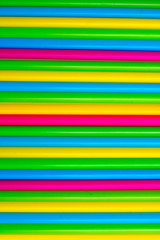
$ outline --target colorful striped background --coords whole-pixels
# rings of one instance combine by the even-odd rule
[[[160,0],[57,0],[30,0],[26,1],[14,0],[1,0],[0,5],[0,240],[63,240],[130,240],[137,238],[143,240],[160,240]]]

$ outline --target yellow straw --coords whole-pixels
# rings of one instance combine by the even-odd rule
[[[160,19],[146,19],[116,18],[70,18],[48,17],[0,17],[0,27],[39,27],[60,28],[92,28],[113,29],[160,29]]]
[[[160,234],[120,234],[116,234],[114,235],[0,235],[0,239],[3,240],[83,240],[123,240],[152,240],[159,240],[160,238]]]
[[[33,104],[23,103],[17,104],[3,103],[5,104],[0,104],[0,114],[41,114],[70,115],[159,115],[160,113],[160,104],[113,104],[115,103],[109,104],[82,104],[77,103],[65,104],[61,103],[51,104],[41,104],[37,103]]]
[[[148,73],[138,72],[140,73],[134,72],[94,72],[62,71],[5,71],[1,70],[0,73],[0,81],[34,81],[55,82],[133,82],[156,83],[160,83],[160,73]]]
[[[93,147],[60,147],[0,147],[0,158],[160,158],[160,148],[109,148],[97,147],[91,148]]]
[[[105,202],[53,202],[0,202],[0,212],[160,212],[160,202]]]

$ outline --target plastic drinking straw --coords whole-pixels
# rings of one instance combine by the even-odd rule
[[[0,169],[160,169],[160,159],[158,158],[111,158],[61,158],[29,158],[1,158],[0,161]]]
[[[160,180],[75,180],[77,181],[71,180],[0,180],[0,191],[124,191],[133,190],[160,190]]]
[[[140,29],[142,30],[136,29],[95,29],[87,28],[89,29],[83,28],[84,29],[78,28],[39,28],[41,27],[36,28],[30,27],[32,28],[17,27],[11,28],[13,27],[1,27],[0,36],[2,38],[50,38],[81,39],[117,39],[144,40],[160,40],[160,30],[156,30],[150,29],[152,30]]]
[[[158,40],[117,40],[95,39],[47,39],[15,38],[0,38],[0,48],[25,49],[45,49],[49,49],[53,50],[53,49],[76,50],[119,50],[124,51],[122,50],[128,51],[132,50],[137,51],[160,51],[160,41]],[[85,60],[92,60],[94,59],[90,58],[90,54],[88,53],[85,57],[84,61]],[[77,54],[76,55],[75,60],[83,60],[84,56],[79,58]],[[130,57],[125,59],[128,61],[134,61],[135,60]],[[62,58],[62,59],[66,59],[63,53]],[[74,59],[73,57],[69,58],[68,56],[68,59]],[[31,60],[33,55],[31,52]],[[100,60],[95,57],[94,58],[96,60]],[[150,58],[149,60],[151,61],[154,59]],[[144,61],[146,61],[146,59],[144,56]],[[83,56],[85,55],[82,51]],[[118,60],[116,59],[113,58],[113,60]],[[106,60],[105,58],[101,60]],[[136,57],[135,61],[137,61]],[[39,56],[41,56],[40,53]],[[124,61],[123,58],[122,61]]]
[[[158,115],[144,115],[146,116],[140,115],[77,115],[25,115],[0,115],[0,125],[5,126],[38,126],[126,126],[150,126],[155,127],[160,126],[160,116]]]
[[[160,203],[158,202],[110,202],[104,203],[100,202],[0,202],[0,211],[3,212],[79,212],[111,212],[159,212],[160,210]]]
[[[63,238],[66,236],[70,237],[71,236],[67,234],[71,234],[72,238],[71,239],[76,236],[76,239],[80,240],[79,239],[86,236],[87,235],[86,239],[95,239],[97,240],[99,236],[104,240],[104,237],[108,239],[110,239],[114,240],[118,238],[116,237],[122,236],[120,237],[126,236],[125,239],[129,240],[134,238],[138,236],[143,238],[138,238],[140,239],[144,239],[142,234],[147,234],[148,238],[144,238],[148,240],[153,236],[159,236],[160,230],[159,232],[160,224],[150,223],[152,224],[146,224],[140,223],[142,224],[138,224],[134,223],[136,224],[1,224],[0,227],[0,233],[3,234],[17,234],[19,235],[13,235],[16,236],[23,236],[19,234],[29,234],[30,235],[22,235],[28,237],[32,236],[30,237],[34,236],[30,234],[41,234],[39,239],[47,239],[52,236],[52,240],[54,236],[56,236],[55,240],[56,239],[61,239],[59,234],[63,234]],[[108,238],[108,235],[103,234],[112,234],[113,238],[112,239],[110,235],[110,238]],[[94,236],[95,237],[91,238],[89,234],[93,234],[93,230],[94,232]],[[48,238],[44,238],[47,236],[43,234],[47,234]],[[160,239],[158,238],[152,238],[155,239]],[[56,234],[56,235],[50,235],[52,234]],[[79,235],[74,235],[76,234],[81,234]],[[127,238],[129,236],[132,238]],[[126,235],[121,235],[124,234]],[[0,235],[3,236],[5,235]],[[33,239],[35,238],[30,238]],[[122,239],[124,238],[119,238]]]
[[[24,137],[20,136],[20,137],[15,136],[7,137],[8,136],[2,137],[0,135],[0,147],[160,147],[160,137],[29,137],[31,136]]]
[[[53,17],[55,18],[49,17],[29,17],[31,18],[25,17],[0,17],[0,27],[38,27],[59,28],[90,28],[111,29],[155,29],[160,30],[160,19],[142,19],[122,18],[77,18]]]
[[[88,71],[103,72],[101,71],[108,72],[160,72],[160,62],[122,62],[116,61],[118,62],[112,61],[63,61],[39,60],[0,60],[0,70],[20,70],[41,71]]]
[[[84,127],[80,126],[38,126],[0,126],[0,136],[30,136],[34,137],[38,136],[51,137],[53,136],[58,137],[108,137],[160,137],[160,127],[96,127],[88,126]]]
[[[8,234],[2,235],[1,233],[1,240],[7,240],[11,238],[14,240],[26,240],[30,239],[41,240],[50,240],[54,238],[56,240],[67,239],[71,239],[71,240],[75,239],[80,240],[82,237],[82,235],[73,235],[75,234],[69,235],[52,235],[31,235],[27,236],[27,235],[6,235]],[[109,235],[111,234],[104,235],[103,233],[100,235],[99,236],[96,232],[95,234],[97,235],[84,235],[83,233],[83,236],[84,240],[88,239],[91,240],[99,240],[97,239],[103,240],[107,238],[109,240],[116,240],[117,238],[121,240],[133,240],[135,239],[135,235],[133,234],[117,234]],[[148,240],[151,238],[154,240],[159,240],[160,235],[159,234],[136,234],[136,238],[139,239],[144,240]],[[153,231],[151,232],[153,233]]]
[[[160,10],[158,9],[145,9],[142,11],[141,9],[127,8],[115,9],[117,8],[91,8],[67,7],[13,7],[0,7],[0,16],[25,17],[80,17],[107,18],[140,18],[159,19],[160,17]]]
[[[109,235],[111,234],[105,235],[102,232],[102,235],[98,235],[96,232],[94,235],[88,235],[90,234],[84,235],[83,233],[83,239],[86,240],[105,240],[106,238],[109,240],[116,240],[117,238],[120,240],[134,240],[135,238],[143,240],[147,240],[151,239],[155,240],[159,240],[160,234],[152,234],[153,232],[152,230],[152,233],[148,234],[137,234],[135,235],[137,236],[130,234],[117,234]],[[73,235],[75,234],[69,235],[47,235],[25,235],[15,235],[8,234],[10,235],[4,234],[6,235],[1,234],[1,240],[6,240],[10,239],[15,240],[26,240],[31,239],[38,240],[52,240],[53,238],[56,240],[68,239],[73,240],[75,239],[80,240],[82,237],[82,235]],[[25,232],[24,229],[23,232]],[[5,228],[6,230],[6,225]],[[136,233],[136,231],[134,232]],[[11,232],[11,229],[10,230]],[[44,230],[43,231],[44,233]]]
[[[6,201],[7,202],[60,202],[113,202],[158,202],[160,199],[160,191],[155,191],[151,190],[153,191],[0,191],[0,202]]]
[[[42,103],[44,104],[36,103],[14,103],[16,104],[10,103],[0,103],[0,114],[18,114],[49,114],[66,115],[64,114],[73,115],[71,114],[80,115],[86,114],[91,115],[159,115],[160,113],[160,104],[116,104],[112,103],[110,104],[106,104],[74,103],[69,104],[65,103]]]
[[[139,224],[148,223],[160,223],[160,213],[158,212],[150,213],[152,212],[146,213],[148,212],[138,213],[85,213],[39,213],[41,212],[35,213],[29,213],[31,212],[25,213],[2,213],[1,211],[0,216],[0,224],[57,224],[70,224],[72,225],[81,224],[132,224],[141,223]]]
[[[122,148],[116,148],[110,147],[112,148],[95,147],[97,148],[89,147],[69,147],[71,148],[65,147],[0,147],[0,158],[160,158],[160,148],[128,148],[130,147]]]
[[[153,103],[155,104],[160,103],[160,94],[152,93],[86,93],[78,92],[80,93],[69,92],[65,92],[61,93],[53,92],[21,92],[0,92],[0,102],[3,103],[3,102],[10,103],[10,102],[17,103]]]
[[[126,169],[122,169],[96,170],[72,170],[50,170],[46,169],[48,170],[0,170],[0,179],[3,180],[120,180],[145,179],[160,179],[160,170],[158,169]]]
[[[1,211],[0,216],[0,224],[127,224],[132,224],[141,223],[139,224],[148,223],[160,223],[160,213],[156,212],[152,213],[142,212],[144,213],[38,213],[16,213],[2,213]]]
[[[113,94],[115,99],[118,95],[114,93],[127,93],[129,97],[130,96],[133,96],[129,94],[132,93],[140,93],[139,95],[143,93],[152,93],[151,97],[152,96],[156,96],[155,93],[158,93],[157,97],[158,96],[160,95],[160,84],[158,83],[108,83],[88,82],[90,83],[84,82],[74,82],[76,83],[70,82],[63,82],[63,84],[59,82],[10,82],[9,84],[5,81],[1,81],[0,84],[0,91],[3,92],[10,92],[12,93],[8,93],[8,97],[9,96],[16,93],[14,93],[13,92],[16,92],[18,98],[18,94],[23,94],[24,93],[19,93],[18,93],[17,92],[25,92],[24,96],[27,94],[31,94],[30,92],[36,96],[36,94],[41,94],[39,93],[34,93],[37,92],[46,92],[42,94],[47,94],[47,96],[50,96],[54,94],[60,96],[64,93],[64,99],[66,95],[78,94],[75,96],[79,96],[80,94],[84,94],[91,97],[91,94],[96,93],[100,95],[103,94],[108,96],[112,93]],[[60,95],[56,92],[61,92],[61,94]],[[5,94],[7,93],[2,93],[2,97]],[[110,94],[104,94],[106,93],[110,93]],[[49,94],[47,93],[50,92]]]
[[[0,49],[0,58],[3,59],[44,59],[75,60],[111,60],[111,61],[115,60],[126,61],[160,61],[160,57],[159,52],[145,51],[111,51],[83,50],[58,50],[38,49],[40,50],[34,49],[13,49],[3,48],[5,49]],[[26,46],[27,46],[29,41],[27,41]],[[34,48],[37,48],[36,44]],[[46,44],[44,47],[46,48]],[[138,46],[139,48],[139,43]],[[107,48],[109,47],[108,45]]]
[[[47,82],[113,82],[126,82],[130,83],[134,82],[141,83],[159,83],[160,81],[160,73],[142,72],[93,72],[71,71],[22,71],[18,70],[20,71],[13,70],[5,71],[1,70],[0,73],[0,81],[15,81],[38,82],[42,82],[40,81]]]
[[[131,8],[160,8],[160,4],[158,0],[153,0],[152,2],[149,0],[130,0],[128,3],[128,0],[122,0],[124,1],[118,0],[114,0],[110,2],[107,2],[103,0],[98,1],[96,0],[83,0],[79,1],[71,0],[60,0],[57,2],[50,0],[49,0],[46,2],[45,2],[42,0],[36,1],[38,0],[29,0],[26,2],[22,2],[19,0],[3,0],[2,2],[1,0],[0,6],[39,6],[58,7],[102,7],[106,7]]]

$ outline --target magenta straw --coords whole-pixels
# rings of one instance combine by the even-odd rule
[[[79,60],[99,60],[118,61],[116,60],[123,61],[160,61],[160,56],[159,52],[149,51],[109,51],[87,50],[56,50],[34,49],[0,49],[0,59],[48,59]]]
[[[117,190],[115,191],[122,190],[160,190],[160,180],[118,180],[120,181],[114,180],[76,180],[78,181],[72,180],[65,180],[67,181],[59,180],[6,180],[0,180],[0,191],[100,191]]]
[[[17,126],[27,126],[25,125],[32,126],[160,126],[160,115],[0,115],[0,125],[4,125],[3,126],[7,125],[12,126],[10,125]]]

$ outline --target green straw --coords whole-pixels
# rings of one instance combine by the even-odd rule
[[[123,201],[130,202],[153,201],[160,201],[160,191],[0,191],[0,201],[4,201],[11,202],[15,201],[26,202],[121,202]]]
[[[62,0],[55,1],[51,0],[43,1],[45,0],[29,0],[25,1],[17,0],[1,0],[0,5],[1,6],[38,6],[43,7],[41,6],[52,7],[104,7],[131,8],[160,8],[160,4],[159,0],[128,0],[114,0],[110,1],[104,0]]]
[[[48,92],[49,93],[43,92],[0,92],[0,102],[13,102],[20,103],[18,102],[27,103],[79,103],[144,103],[150,103],[159,104],[160,102],[160,94],[144,93],[60,93],[54,92],[56,93]]]
[[[0,234],[94,234],[145,234],[156,234],[160,233],[160,224],[0,224]]]
[[[160,158],[0,158],[0,169],[160,169]]]
[[[124,39],[129,40],[127,39],[138,40],[160,40],[160,30],[148,30],[122,29],[87,29],[65,28],[32,28],[10,27],[1,27],[0,30],[0,37],[3,38],[50,38],[81,39]]]
[[[87,126],[85,127],[77,126],[28,126],[0,126],[0,136],[30,136],[55,137],[160,137],[160,127],[97,127]]]
[[[66,61],[34,60],[0,60],[0,70],[28,70],[37,71],[35,70],[42,71],[103,71],[108,72],[106,71],[113,72],[160,72],[160,62],[127,62],[105,61]]]

